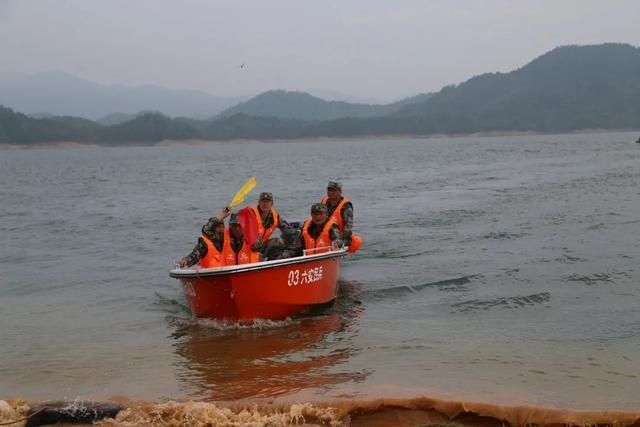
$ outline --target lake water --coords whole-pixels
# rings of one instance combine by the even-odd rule
[[[563,408],[637,410],[640,406],[640,150],[635,132],[519,137],[338,141],[157,147],[0,151],[0,398],[57,399],[126,397],[149,400],[263,401],[288,402],[429,396],[503,404],[529,404]],[[363,249],[343,262],[338,301],[322,312],[281,322],[259,322],[249,327],[191,318],[179,283],[167,275],[170,268],[193,248],[203,223],[229,201],[246,179],[254,174],[260,183],[249,198],[253,201],[261,190],[274,192],[276,208],[286,220],[304,220],[311,204],[322,199],[328,179],[341,179],[345,195],[354,203],[356,231],[364,237]]]

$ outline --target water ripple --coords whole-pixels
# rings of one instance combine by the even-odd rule
[[[547,292],[538,293],[524,296],[502,297],[494,299],[485,300],[475,299],[452,304],[451,307],[456,309],[461,312],[466,312],[478,310],[486,310],[494,308],[498,308],[515,309],[544,304],[551,300],[551,294]]]

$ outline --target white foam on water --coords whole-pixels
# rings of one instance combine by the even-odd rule
[[[260,330],[284,328],[299,324],[299,322],[290,318],[282,320],[255,319],[248,323],[216,319],[197,319],[197,323],[201,326],[221,330],[229,330],[252,329]]]
[[[222,331],[245,330],[266,330],[293,327],[300,324],[300,320],[293,319],[289,317],[283,320],[255,319],[248,322],[242,321],[237,321],[225,319],[201,318],[185,318],[171,317],[171,322],[180,326],[191,326],[195,325],[201,327]]]

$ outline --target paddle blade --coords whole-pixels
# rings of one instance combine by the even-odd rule
[[[238,215],[240,223],[243,229],[245,239],[249,245],[253,245],[253,244],[258,236],[258,227],[257,220],[254,213],[250,207],[246,207],[238,211]]]
[[[255,177],[251,177],[242,187],[236,194],[233,199],[231,203],[231,207],[236,206],[243,202],[246,195],[257,185],[257,181]]]

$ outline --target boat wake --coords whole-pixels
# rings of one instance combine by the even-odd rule
[[[164,296],[157,292],[155,292],[156,298],[154,302],[155,305],[161,308],[161,310],[169,312],[173,314],[185,313],[189,313],[188,306],[183,302],[181,302],[175,299]]]
[[[170,324],[180,328],[198,327],[221,331],[246,330],[264,330],[286,328],[299,325],[300,319],[287,318],[283,320],[255,319],[248,321],[240,321],[225,319],[201,318],[192,317],[186,318],[171,315],[167,315],[166,319]]]

